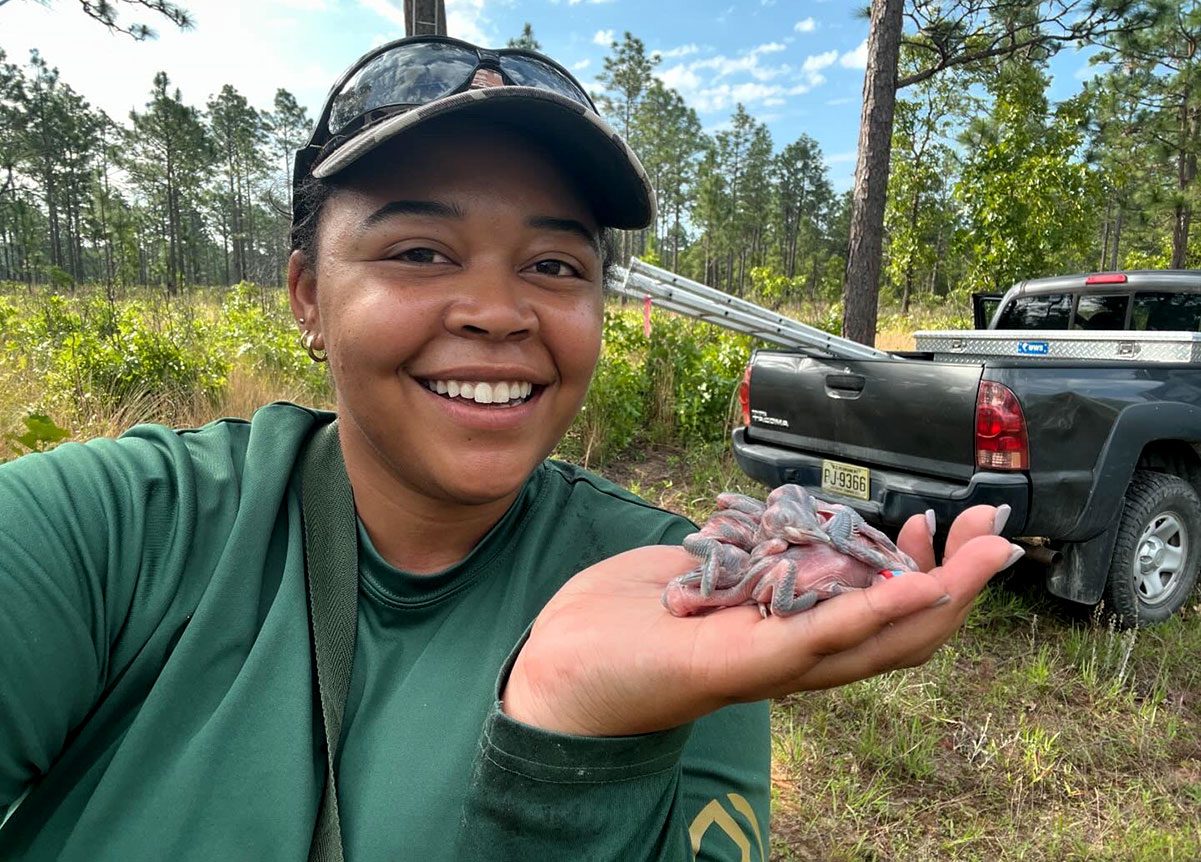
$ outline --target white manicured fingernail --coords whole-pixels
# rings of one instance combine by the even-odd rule
[[[924,512],[927,526],[931,537],[935,536],[937,523],[935,513],[933,509],[929,509]]]
[[[1006,524],[1011,514],[1011,507],[1007,504],[1003,504],[997,508],[994,519],[993,531],[993,535],[1000,535]]]
[[[1006,569],[1014,565],[1025,554],[1025,550],[1017,545],[1011,544],[1011,554],[1002,568]]]

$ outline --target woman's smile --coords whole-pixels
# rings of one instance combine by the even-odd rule
[[[555,160],[528,137],[490,130],[486,149],[472,128],[445,126],[404,137],[403,153],[389,146],[349,170],[345,187],[324,205],[317,259],[297,280],[298,316],[319,324],[335,384],[347,470],[391,506],[422,511],[430,521],[458,523],[474,517],[493,522],[515,498],[526,479],[559,442],[583,402],[599,354],[603,312],[600,232],[593,212]],[[373,540],[388,544],[373,528],[372,505],[356,485],[356,503]],[[460,555],[479,537],[465,536]]]

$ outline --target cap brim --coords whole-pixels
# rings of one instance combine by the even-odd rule
[[[578,103],[554,93],[530,87],[504,86],[469,90],[387,118],[351,136],[313,168],[312,175],[318,178],[332,177],[384,143],[429,120],[451,114],[479,116],[532,132],[555,154],[592,203],[601,226],[628,229],[646,228],[655,218],[655,193],[639,160],[621,137],[599,116]]]

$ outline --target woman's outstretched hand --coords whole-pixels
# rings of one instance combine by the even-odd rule
[[[824,601],[797,616],[762,618],[756,606],[728,608],[703,616],[680,618],[668,614],[659,601],[667,581],[695,567],[696,559],[678,547],[654,546],[629,551],[592,566],[570,579],[541,611],[514,666],[502,697],[505,714],[525,723],[557,732],[594,736],[630,735],[676,727],[727,705],[840,685],[891,670],[923,663],[961,626],[975,598],[990,578],[1021,554],[1007,540],[993,535],[996,508],[981,505],[963,512],[950,528],[943,565],[937,566],[925,517],[916,515],[903,527],[897,544],[924,569]]]

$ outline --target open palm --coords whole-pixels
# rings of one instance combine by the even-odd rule
[[[964,512],[951,527],[944,563],[937,567],[925,518],[916,515],[902,530],[898,543],[924,570],[833,598],[797,616],[762,618],[756,606],[729,608],[703,616],[680,618],[668,614],[658,600],[668,580],[696,566],[696,560],[678,547],[658,546],[635,549],[596,564],[570,579],[541,611],[512,671],[504,693],[504,710],[514,718],[545,729],[582,735],[626,735],[660,730],[686,723],[726,705],[843,684],[896,668],[921,664],[959,628],[979,590],[1014,557],[1014,545],[991,534],[996,510],[983,505]]]

